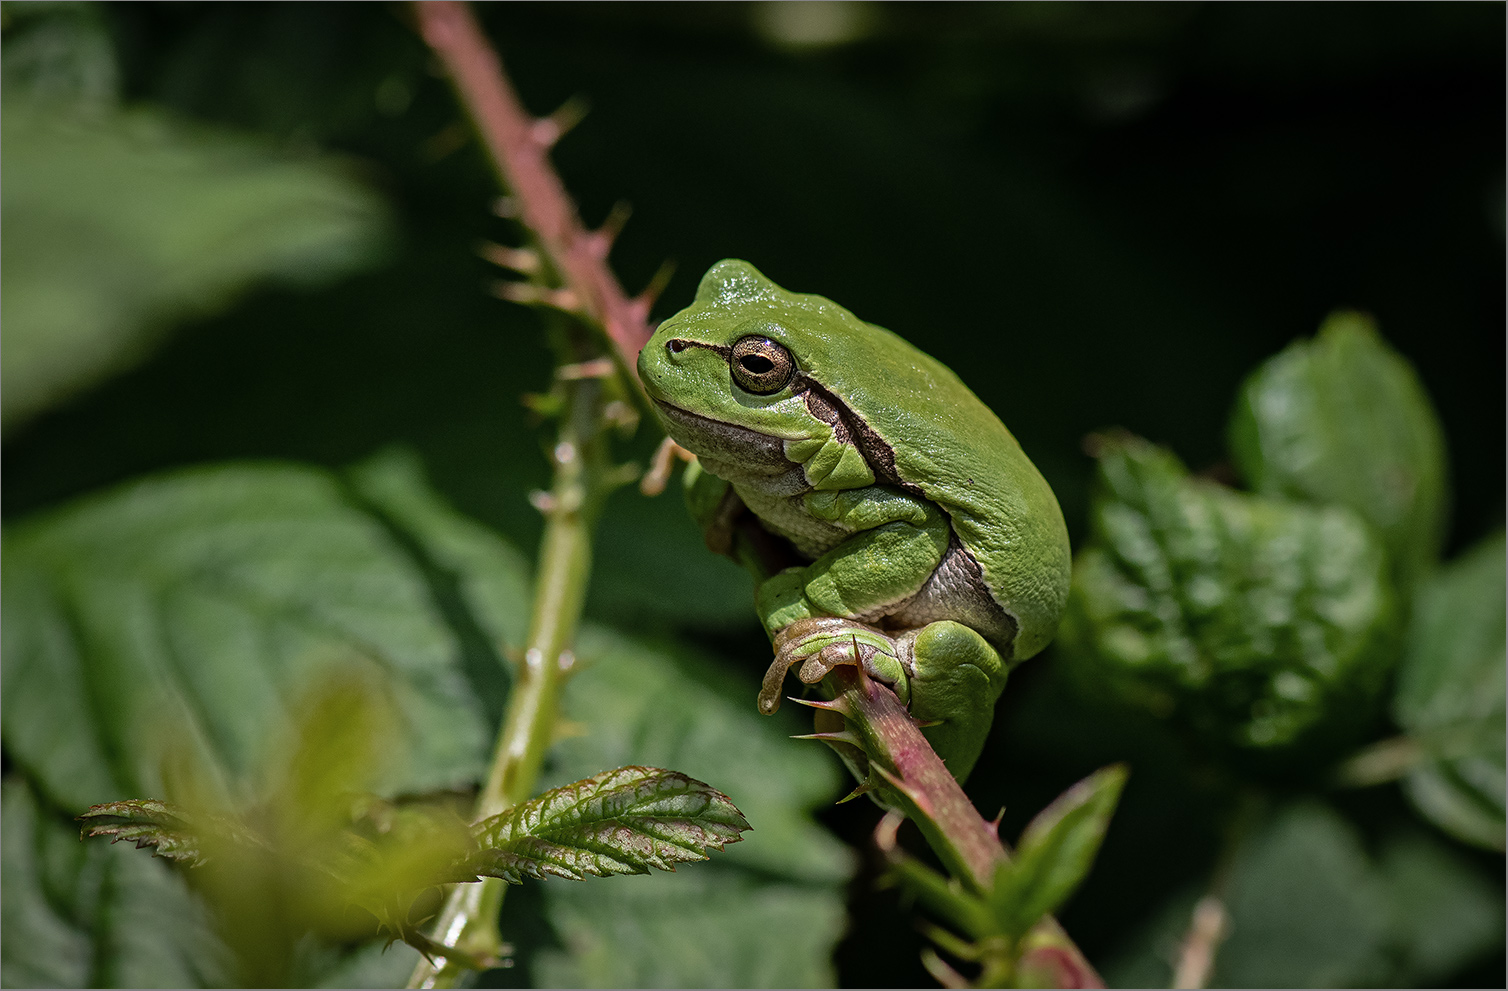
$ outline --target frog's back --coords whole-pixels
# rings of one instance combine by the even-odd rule
[[[820,312],[818,343],[801,357],[816,379],[833,381],[843,363],[866,362],[872,371],[859,382],[848,379],[846,405],[873,435],[859,440],[880,479],[894,476],[904,486],[916,489],[948,514],[957,538],[978,564],[993,598],[1016,622],[1017,632],[1011,655],[1019,661],[1038,652],[1053,638],[1068,595],[1071,555],[1066,526],[1053,491],[1001,420],[947,367],[885,328],[864,322],[824,297],[788,294],[804,308]]]
[[[1001,420],[948,368],[902,340],[912,357],[914,382],[903,407],[890,402],[867,407],[865,419],[893,453],[895,473],[902,483],[917,487],[949,516],[956,535],[978,564],[993,597],[1018,624],[1012,655],[1018,661],[1039,652],[1054,636],[1069,590],[1071,552],[1065,523],[1053,491]]]

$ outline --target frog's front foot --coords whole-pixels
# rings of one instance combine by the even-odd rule
[[[845,664],[860,666],[872,677],[893,688],[905,703],[907,696],[907,674],[903,650],[896,640],[872,626],[838,617],[817,617],[796,620],[779,631],[774,642],[776,658],[767,671],[758,698],[759,711],[768,715],[778,711],[785,675],[799,663],[798,678],[806,684],[816,684],[836,667]]]

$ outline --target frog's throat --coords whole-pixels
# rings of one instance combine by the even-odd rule
[[[731,482],[743,482],[794,494],[808,487],[802,467],[786,457],[783,440],[748,428],[703,416],[656,398],[656,405],[672,437],[681,445],[696,454],[710,473]]]

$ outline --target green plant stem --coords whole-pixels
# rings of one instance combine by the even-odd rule
[[[534,795],[538,772],[554,734],[561,677],[574,661],[569,649],[579,623],[591,566],[591,535],[604,498],[612,486],[601,425],[601,381],[583,378],[566,384],[568,406],[554,451],[554,484],[549,495],[529,636],[488,777],[475,806],[474,821],[494,816]],[[498,959],[506,952],[496,925],[507,884],[498,878],[485,878],[479,883],[453,886],[432,932],[432,939],[477,959]],[[465,961],[439,957],[419,962],[408,986],[418,988],[452,987],[469,967]]]
[[[421,35],[443,65],[505,191],[514,194],[518,217],[542,256],[532,284],[509,283],[521,290],[508,297],[536,302],[573,314],[601,331],[610,344],[616,367],[636,386],[635,358],[650,334],[646,321],[652,300],[649,294],[629,299],[605,264],[614,232],[587,230],[549,161],[549,150],[569,124],[560,118],[535,119],[526,112],[468,5],[450,0],[437,0],[409,6]],[[529,639],[488,776],[476,808],[477,819],[495,815],[533,795],[540,765],[553,735],[560,678],[579,619],[590,572],[592,527],[605,494],[616,484],[601,436],[603,417],[602,382],[578,377],[563,382],[567,406],[555,453],[554,482],[548,500]],[[498,879],[452,889],[433,931],[435,941],[481,959],[500,957],[504,949],[495,925],[505,889]],[[467,967],[455,960],[438,957],[418,965],[410,987],[452,987]],[[575,364],[600,355],[563,345],[560,365]]]

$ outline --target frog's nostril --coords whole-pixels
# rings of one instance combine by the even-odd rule
[[[672,339],[665,344],[668,351],[673,354],[677,354],[683,351],[689,346],[689,342],[682,339]]]

